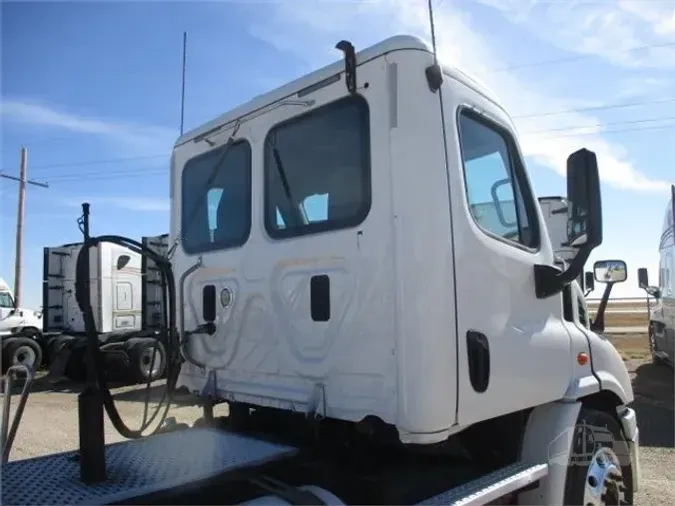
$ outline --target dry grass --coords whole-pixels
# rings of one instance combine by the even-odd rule
[[[617,349],[624,360],[647,360],[650,356],[649,346],[647,334],[630,334],[618,336],[610,336],[608,337],[612,343]]]
[[[606,327],[642,326],[647,327],[649,319],[648,315],[645,310],[644,314],[636,313],[605,313],[605,323]]]

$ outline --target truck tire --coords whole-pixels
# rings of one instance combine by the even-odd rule
[[[130,360],[131,374],[132,379],[138,383],[142,382],[144,383],[149,380],[154,381],[162,377],[166,367],[166,353],[163,344],[159,341],[153,338],[131,338],[125,343],[125,347]],[[151,372],[150,367],[155,346],[156,346],[155,361]]]
[[[570,460],[568,466],[565,488],[565,505],[633,505],[633,488],[629,448],[617,419],[613,416],[603,411],[582,407],[572,436]]]
[[[31,366],[35,372],[42,366],[42,350],[38,342],[31,338],[25,337],[7,338],[7,342],[3,350],[2,364],[3,374],[11,365],[23,364]]]

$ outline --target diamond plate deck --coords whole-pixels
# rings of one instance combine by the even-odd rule
[[[515,463],[480,478],[454,488],[446,492],[422,501],[419,505],[448,505],[459,506],[482,505],[505,494],[519,489],[545,476],[548,472],[548,464],[542,464],[530,465],[522,463]]]
[[[43,505],[104,504],[123,500],[209,478],[222,473],[291,455],[295,452],[294,448],[213,429],[201,428],[178,431],[109,445],[106,449],[108,481],[102,484],[84,485],[79,480],[78,452],[75,451],[10,462],[3,466],[1,481],[1,505]]]

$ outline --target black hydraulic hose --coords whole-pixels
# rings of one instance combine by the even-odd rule
[[[104,242],[109,242],[125,247],[154,261],[160,271],[168,293],[166,297],[168,304],[165,308],[164,320],[166,327],[166,348],[167,372],[166,389],[150,420],[146,420],[149,397],[150,380],[146,385],[145,413],[143,422],[139,430],[130,429],[123,421],[116,407],[106,381],[101,353],[99,349],[96,333],[87,333],[88,346],[93,355],[97,381],[102,392],[104,407],[116,430],[124,437],[131,439],[143,437],[143,433],[156,417],[164,404],[164,411],[155,432],[159,429],[166,418],[171,403],[174,386],[177,379],[176,372],[178,343],[176,333],[176,289],[170,261],[133,239],[115,235],[106,235],[87,239],[84,243],[77,258],[75,290],[77,301],[88,328],[95,328],[95,321],[90,301],[89,280],[86,274],[88,265],[90,248]],[[151,377],[157,346],[155,342],[150,375]]]

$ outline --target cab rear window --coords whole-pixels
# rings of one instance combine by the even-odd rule
[[[347,97],[277,125],[270,130],[265,141],[264,173],[265,179],[265,228],[270,238],[281,239],[357,226],[365,220],[371,205],[371,177],[369,127],[369,113],[367,103],[362,97]]]
[[[186,253],[193,254],[242,246],[249,238],[251,227],[251,148],[248,142],[241,140],[228,147],[222,146],[189,160],[185,165],[182,175],[182,214],[181,219],[182,245]]]

